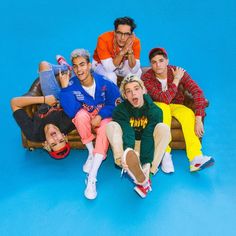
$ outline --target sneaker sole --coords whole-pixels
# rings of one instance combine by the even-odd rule
[[[143,183],[145,181],[146,177],[143,172],[141,168],[139,163],[139,159],[138,158],[132,158],[132,156],[135,156],[131,153],[133,152],[135,152],[131,150],[129,151],[128,152],[126,156],[126,163],[128,166],[130,172],[134,175],[136,179],[139,183]],[[136,154],[134,155],[137,157]]]
[[[211,159],[206,162],[201,166],[198,168],[194,170],[191,170],[191,172],[194,172],[202,170],[211,166],[214,165],[215,161],[212,157]]]
[[[161,169],[164,173],[169,174],[174,173],[174,170],[167,170],[169,171],[165,170],[166,169],[161,166]]]
[[[86,190],[85,188],[84,195],[85,197],[90,200],[94,200],[97,196],[97,191],[95,195],[91,197],[91,195],[90,197]],[[85,185],[87,186],[88,182],[88,180],[86,177],[85,181]],[[88,187],[86,187],[86,188],[87,188]]]
[[[87,168],[83,166],[83,172],[87,174],[89,174],[90,170]]]
[[[89,196],[85,193],[84,194],[84,195],[87,199],[92,200],[96,199],[97,195],[97,194],[94,196],[93,197]]]
[[[212,158],[210,160],[203,164],[200,168],[200,170],[210,167],[210,166],[214,165],[215,160]]]

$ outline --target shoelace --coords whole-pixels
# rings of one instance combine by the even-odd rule
[[[86,178],[85,181],[86,186],[88,183],[89,182],[93,184],[94,185],[97,181],[97,179],[91,179],[93,180],[90,179],[89,181],[88,175],[89,177],[89,174],[85,175],[88,177]]]
[[[96,181],[93,180],[88,182],[91,183],[92,186],[94,186],[96,182]]]
[[[122,168],[120,178],[122,178],[124,173],[126,173],[128,171]]]

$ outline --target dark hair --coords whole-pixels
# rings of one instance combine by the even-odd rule
[[[166,59],[168,59],[167,53],[164,48],[156,48],[152,49],[149,53],[149,61],[151,61],[151,59],[157,55],[161,55]]]
[[[136,27],[136,25],[133,19],[129,17],[119,17],[121,18],[117,18],[114,22],[114,26],[116,31],[119,25],[129,25],[131,28],[131,34]]]

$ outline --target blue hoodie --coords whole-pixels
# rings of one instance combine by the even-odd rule
[[[92,74],[96,84],[95,95],[95,99],[87,93],[82,86],[77,76],[71,77],[68,87],[62,88],[60,94],[59,92],[59,97],[60,103],[66,114],[71,118],[75,117],[76,113],[82,108],[90,112],[97,110],[102,119],[112,117],[112,113],[116,105],[120,103],[121,99],[118,87],[114,83],[102,76],[95,73]]]

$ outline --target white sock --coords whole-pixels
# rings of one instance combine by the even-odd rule
[[[104,158],[105,157],[101,154],[96,153],[94,156],[93,164],[91,170],[90,170],[88,178],[95,178],[97,177],[97,173],[100,166]]]
[[[93,142],[92,141],[84,145],[87,147],[87,148],[89,152],[89,155],[93,154],[94,146],[93,147]]]

